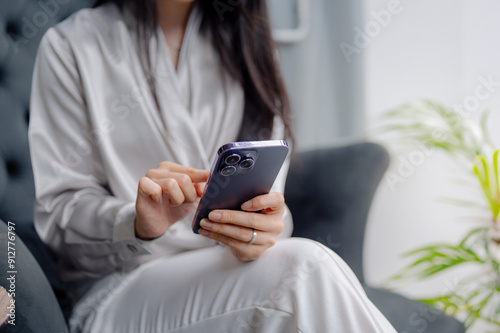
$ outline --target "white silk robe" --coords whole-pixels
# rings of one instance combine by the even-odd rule
[[[158,239],[144,243],[134,236],[135,201],[139,179],[163,160],[197,168],[209,169],[218,148],[225,143],[235,141],[242,121],[244,97],[242,87],[226,73],[210,41],[198,33],[201,15],[193,11],[186,30],[177,70],[173,66],[166,43],[159,28],[157,39],[151,39],[151,56],[160,111],[156,105],[146,79],[137,46],[132,17],[123,16],[115,5],[109,5],[93,10],[84,10],[48,31],[40,44],[33,80],[29,137],[36,189],[35,226],[41,237],[62,259],[61,275],[65,282],[81,284],[90,278],[98,278],[116,270],[128,270],[156,257],[214,245],[213,241],[193,233],[190,227],[192,215],[177,223]],[[283,192],[287,168],[286,164],[272,190]],[[291,234],[292,222],[287,212],[285,236]],[[276,126],[274,138],[283,139],[282,126]]]
[[[151,62],[154,66],[159,107],[155,105],[140,59],[131,16],[123,15],[113,4],[81,11],[47,32],[41,43],[34,71],[29,135],[36,189],[35,226],[42,239],[55,251],[61,260],[61,276],[78,300],[70,320],[70,332],[193,332],[394,332],[393,328],[369,300],[349,267],[331,250],[312,240],[289,238],[278,242],[253,263],[241,263],[228,249],[190,231],[191,216],[177,223],[158,239],[146,243],[134,237],[135,198],[139,179],[162,161],[166,160],[193,167],[209,169],[218,146],[236,140],[242,119],[244,98],[241,86],[226,74],[209,40],[198,33],[201,13],[191,12],[176,72],[173,67],[166,43],[159,30],[157,40],[151,40]],[[288,161],[278,177],[273,190],[283,192]],[[291,215],[287,212],[284,217],[285,229],[281,236],[290,236],[292,227]],[[283,126],[276,122],[272,138],[283,139]]]

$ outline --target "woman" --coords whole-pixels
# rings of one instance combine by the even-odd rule
[[[213,157],[219,146],[230,141],[291,138],[288,101],[277,65],[264,1],[124,0],[99,0],[93,9],[82,10],[47,32],[40,45],[33,81],[31,112],[30,141],[36,187],[35,224],[41,238],[59,255],[61,278],[67,284],[76,303],[70,322],[72,332],[254,332],[390,332],[394,329],[367,298],[358,281],[343,261],[327,248],[313,241],[287,238],[291,235],[292,221],[282,196],[287,166],[283,168],[270,194],[257,197],[242,205],[242,211],[214,210],[202,224],[201,236],[191,232],[190,223]]]

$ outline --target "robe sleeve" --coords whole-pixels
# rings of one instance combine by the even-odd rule
[[[98,149],[99,141],[92,139],[94,126],[88,114],[80,73],[69,43],[56,29],[50,28],[40,43],[33,76],[30,108],[31,112],[29,134],[31,156],[35,180],[36,196],[34,221],[36,229],[42,239],[64,262],[90,277],[99,277],[116,270],[128,260],[139,255],[148,253],[141,241],[134,236],[135,203],[114,197],[106,183],[105,171],[101,162]]]
[[[287,176],[290,163],[292,147],[289,147],[289,152],[277,177],[276,180],[271,189],[271,192],[278,192],[284,194]],[[293,220],[292,215],[289,209],[285,203],[285,211],[283,215],[284,230],[282,232],[277,238],[282,238],[291,237],[293,230]],[[274,121],[273,131],[272,135],[272,139],[278,140],[282,140],[285,135],[284,125],[280,118],[276,117]]]

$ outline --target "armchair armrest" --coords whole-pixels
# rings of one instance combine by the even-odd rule
[[[333,250],[345,260],[360,280],[368,296],[399,332],[414,333],[442,333],[451,332],[461,333],[465,331],[464,325],[456,319],[447,316],[438,310],[387,290],[367,286],[364,281],[362,262],[362,255],[365,227],[368,213],[376,189],[389,164],[389,156],[385,148],[377,144],[366,142],[299,153],[292,159],[285,189],[285,198],[294,218],[294,229],[293,236],[304,237],[319,241]]]
[[[384,147],[374,143],[363,142],[342,146],[315,150],[297,154],[292,159],[285,189],[285,198],[294,218],[294,229],[293,236],[310,238],[320,242],[332,249],[346,261],[360,280],[364,282],[362,262],[362,253],[365,228],[368,212],[376,189],[389,163],[389,156]]]
[[[51,286],[39,265],[27,247],[15,231],[13,230],[15,239],[13,241],[8,239],[8,229],[6,223],[0,220],[0,244],[5,247],[0,250],[0,280],[8,292],[12,285],[15,290],[15,325],[7,324],[7,332],[21,332],[25,333],[46,332],[68,332],[65,320]],[[7,241],[12,241],[9,245],[15,249],[15,265],[13,268],[8,266],[7,255]],[[10,281],[6,279],[14,277]]]

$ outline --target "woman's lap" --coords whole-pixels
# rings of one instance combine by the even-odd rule
[[[142,266],[128,275],[117,275],[108,279],[89,292],[75,309],[75,318],[89,309],[93,309],[85,322],[84,331],[107,332],[194,332],[204,331],[231,332],[307,331],[328,329],[329,322],[340,331],[347,329],[362,329],[366,332],[375,331],[384,331],[385,320],[367,299],[354,274],[338,256],[319,243],[307,239],[290,238],[280,241],[255,262],[243,263],[234,257],[228,248],[219,246],[187,252],[171,257],[154,260]],[[342,323],[347,320],[355,323]]]

